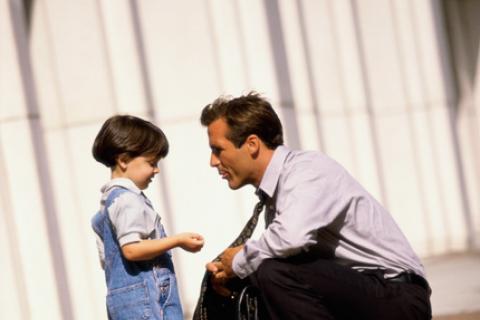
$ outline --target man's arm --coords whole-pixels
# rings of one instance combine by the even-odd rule
[[[277,213],[274,219],[258,240],[249,239],[241,251],[234,256],[232,267],[235,274],[241,278],[245,278],[250,274],[255,272],[264,259],[286,257],[297,254],[317,242],[317,230],[330,224],[346,206],[347,199],[343,199],[339,186],[342,184],[342,177],[343,171],[334,169],[332,173],[327,170],[318,170],[313,166],[299,166],[288,173],[288,180],[280,181],[277,197]]]

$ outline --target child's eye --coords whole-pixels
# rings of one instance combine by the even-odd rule
[[[158,167],[159,161],[160,160],[152,159],[154,160],[146,159],[146,162],[152,167]]]

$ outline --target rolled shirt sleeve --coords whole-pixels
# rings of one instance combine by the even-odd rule
[[[143,196],[130,192],[125,192],[115,200],[115,201],[109,209],[109,215],[116,232],[118,243],[122,246],[131,243],[140,241],[149,237],[155,229],[155,220],[147,213],[145,202],[141,197]]]

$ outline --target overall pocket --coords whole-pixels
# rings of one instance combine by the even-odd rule
[[[165,305],[169,299],[171,290],[171,280],[169,275],[164,275],[159,279],[157,280],[157,284],[159,291],[159,301],[161,307],[165,306]]]
[[[127,286],[111,290],[107,293],[107,308],[110,319],[114,320],[141,319],[149,319],[152,313],[149,298],[148,286],[143,282]]]

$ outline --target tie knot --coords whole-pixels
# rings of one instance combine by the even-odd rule
[[[268,198],[268,195],[263,191],[264,190],[258,189],[256,193],[259,199],[259,200],[262,204],[265,203]]]

